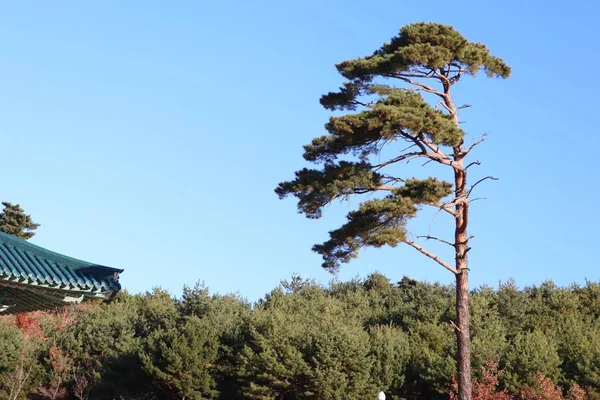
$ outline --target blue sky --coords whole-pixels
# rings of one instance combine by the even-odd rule
[[[42,225],[32,242],[52,250],[105,265],[126,268],[121,282],[134,293],[159,285],[179,295],[182,286],[202,279],[214,292],[237,292],[254,301],[294,272],[326,283],[332,276],[320,268],[321,258],[310,251],[312,244],[326,240],[328,230],[338,227],[353,204],[331,205],[322,221],[309,220],[296,213],[294,200],[279,201],[273,191],[278,182],[292,177],[294,171],[304,166],[301,146],[322,133],[328,114],[317,102],[321,94],[337,88],[342,81],[333,67],[336,62],[369,54],[409,22],[430,21],[452,24],[470,40],[483,42],[514,68],[510,80],[470,79],[457,85],[456,102],[474,105],[461,115],[474,138],[486,131],[491,135],[475,156],[484,162],[471,178],[493,174],[501,180],[477,187],[486,200],[472,204],[471,232],[476,236],[470,256],[472,285],[495,284],[513,277],[522,286],[552,279],[561,285],[598,279],[597,234],[600,218],[597,209],[600,137],[596,121],[600,88],[596,67],[600,61],[596,27],[600,5],[582,1],[484,2],[449,4],[393,1],[309,1],[291,3],[278,1],[162,2],[153,1],[53,2],[15,2],[2,4],[0,15],[0,125],[2,172],[0,199],[19,203]],[[453,276],[406,245],[395,249],[368,250],[340,271],[340,280],[380,270],[395,281],[403,276],[451,283]],[[409,228],[420,234],[427,231],[432,214],[427,212]],[[449,219],[439,216],[432,231],[436,234],[452,233]]]

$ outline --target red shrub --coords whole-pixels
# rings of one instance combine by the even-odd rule
[[[481,377],[473,381],[472,395],[473,400],[579,400],[585,400],[587,396],[585,391],[577,385],[572,386],[567,393],[566,398],[563,394],[562,388],[540,373],[536,374],[537,385],[534,387],[526,387],[518,391],[515,396],[512,395],[505,390],[498,390],[499,382],[499,378],[502,374],[502,370],[498,370],[498,364],[492,361],[487,361],[483,367]],[[457,400],[457,380],[453,378],[452,389],[450,393],[450,400]]]

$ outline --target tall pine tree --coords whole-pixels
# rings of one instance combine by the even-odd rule
[[[475,76],[482,68],[488,77],[508,78],[511,69],[502,59],[492,56],[485,45],[468,41],[450,26],[431,23],[417,23],[403,27],[397,35],[370,56],[346,61],[335,66],[346,81],[339,90],[322,96],[321,103],[327,110],[348,112],[340,116],[333,116],[325,126],[328,133],[315,139],[304,147],[304,158],[323,167],[297,171],[294,180],[280,183],[275,192],[282,198],[292,195],[298,198],[298,210],[309,218],[320,218],[324,207],[335,200],[363,194],[381,194],[361,203],[356,210],[350,212],[344,225],[330,232],[330,239],[312,249],[323,256],[325,269],[334,270],[358,255],[360,248],[390,246],[405,243],[453,273],[456,279],[456,322],[459,400],[471,399],[471,381],[468,288],[468,266],[469,236],[467,232],[469,216],[469,200],[473,187],[492,176],[484,177],[468,187],[467,171],[479,161],[466,163],[465,158],[482,139],[470,145],[465,145],[465,132],[459,124],[459,110],[465,106],[456,105],[451,89],[465,75]],[[417,216],[418,210],[425,205],[435,207],[452,217],[455,229],[452,240],[438,240],[453,247],[455,257],[453,264],[443,260],[407,235],[406,221]],[[398,165],[416,158],[452,169],[454,182],[446,182],[435,177],[420,179],[398,176]],[[379,159],[383,151],[396,153],[382,163]],[[432,105],[424,98],[435,99]]]
[[[20,205],[7,202],[2,202],[4,208],[0,215],[0,231],[11,235],[21,239],[27,240],[31,238],[35,235],[35,231],[39,226],[39,224],[34,223],[30,215],[26,214]]]

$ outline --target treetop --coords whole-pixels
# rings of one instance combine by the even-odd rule
[[[393,38],[370,56],[340,63],[336,66],[339,72],[347,79],[368,82],[376,75],[393,77],[397,73],[410,71],[415,68],[424,68],[436,70],[452,65],[460,69],[465,69],[470,75],[476,75],[479,70],[483,68],[488,76],[506,78],[510,75],[511,69],[503,60],[491,55],[487,47],[480,43],[470,42],[451,26],[442,24],[422,22],[408,25],[400,29],[399,34]]]

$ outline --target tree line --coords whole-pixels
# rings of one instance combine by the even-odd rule
[[[186,287],[178,298],[159,288],[143,294],[120,293],[112,303],[76,306],[53,311],[0,317],[0,397],[10,399],[265,399],[370,399],[383,390],[390,399],[456,399],[456,342],[453,331],[455,291],[453,285],[422,282],[404,278],[396,284],[377,272],[364,279],[322,285],[295,277],[285,281],[252,305],[238,295],[211,294],[203,284]],[[583,286],[557,287],[551,282],[520,289],[511,280],[495,289],[485,286],[471,291],[472,364],[474,375],[473,399],[571,399],[600,398],[600,284],[589,282]]]

